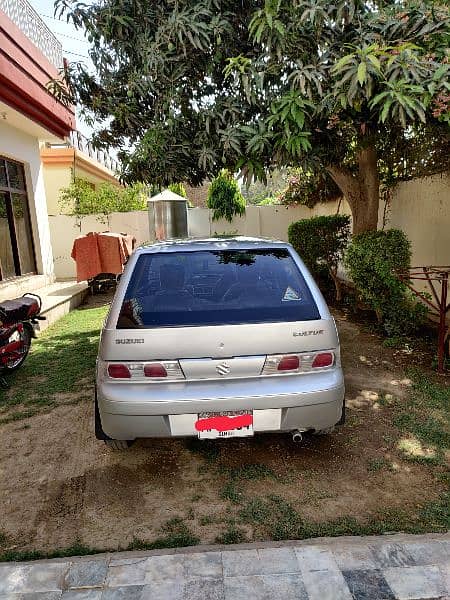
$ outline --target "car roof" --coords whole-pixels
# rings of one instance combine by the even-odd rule
[[[141,254],[160,252],[193,251],[204,250],[248,249],[291,247],[288,243],[280,240],[241,236],[232,236],[226,237],[218,236],[220,237],[202,238],[190,238],[165,240],[142,246],[136,249],[136,253]]]

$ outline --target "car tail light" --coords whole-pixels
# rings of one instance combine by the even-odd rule
[[[319,368],[328,367],[332,365],[334,361],[334,357],[333,353],[329,352],[325,352],[327,353],[320,353],[316,355],[312,364],[312,368]]]
[[[110,378],[119,379],[130,379],[134,381],[145,381],[149,382],[156,381],[178,380],[185,379],[184,374],[180,366],[178,361],[164,361],[150,362],[150,361],[118,363],[107,363],[106,371]]]
[[[261,375],[267,375],[305,373],[310,372],[317,368],[324,368],[333,366],[335,361],[335,356],[333,352],[315,352],[311,353],[303,353],[284,355],[267,355]]]
[[[293,355],[289,356],[284,356],[278,364],[277,371],[285,371],[298,370],[300,366],[300,360],[298,355]]]
[[[144,366],[144,374],[146,377],[161,378],[167,378],[167,372],[165,368],[162,364],[158,363],[148,364]]]
[[[108,375],[112,378],[131,378],[131,373],[127,366],[123,364],[112,363],[108,365]]]

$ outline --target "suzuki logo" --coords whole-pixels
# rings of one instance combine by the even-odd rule
[[[216,366],[216,370],[219,375],[222,376],[229,374],[231,369],[230,365],[228,363],[224,362],[225,363],[221,363]]]

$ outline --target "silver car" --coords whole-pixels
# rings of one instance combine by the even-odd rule
[[[95,414],[96,436],[114,449],[126,448],[137,438],[196,436],[201,439],[242,437],[264,432],[290,432],[295,440],[300,440],[303,432],[326,433],[344,419],[344,386],[337,329],[323,297],[303,262],[288,243],[270,240],[239,237],[235,238],[161,242],[137,249],[131,257],[119,284],[101,335],[97,365]]]

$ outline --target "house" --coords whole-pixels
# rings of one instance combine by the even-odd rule
[[[50,322],[78,304],[85,294],[86,285],[72,282],[55,282],[54,256],[48,212],[57,210],[58,190],[69,183],[74,169],[76,176],[88,178],[94,186],[101,181],[117,181],[114,175],[114,162],[95,151],[77,132],[73,107],[65,105],[50,94],[47,88],[48,82],[57,78],[64,64],[61,44],[26,0],[0,0],[0,301],[19,296],[26,292],[38,293],[43,299],[43,308]]]
[[[73,131],[66,142],[62,144],[47,142],[41,144],[40,154],[43,167],[44,184],[47,200],[47,211],[50,216],[58,215],[67,212],[67,208],[60,205],[60,193],[63,188],[67,188],[74,179],[83,179],[89,182],[94,189],[105,182],[120,187],[121,185],[116,174],[119,168],[117,161],[110,155],[104,151],[95,149],[89,141],[78,131]]]
[[[0,300],[21,293],[38,289],[54,281],[53,262],[42,168],[39,145],[41,141],[62,142],[75,127],[74,110],[57,101],[46,89],[47,82],[56,77],[63,64],[62,48],[60,44],[26,0],[0,0],[0,240]]]
[[[65,144],[46,143],[41,145],[41,157],[43,168],[44,185],[47,199],[47,206],[51,241],[53,252],[55,277],[61,282],[75,278],[75,264],[70,255],[74,239],[79,235],[90,231],[105,230],[110,228],[105,222],[100,222],[93,216],[84,219],[83,223],[87,228],[81,226],[81,222],[74,218],[69,216],[74,207],[60,204],[61,191],[69,186],[74,179],[82,179],[86,181],[95,189],[106,182],[120,188],[121,185],[117,176],[118,164],[116,160],[105,152],[94,149],[91,143],[77,131],[73,131]]]
[[[211,182],[207,181],[201,185],[197,186],[192,186],[185,184],[186,193],[192,207],[201,208],[207,208],[207,200],[210,183]]]

